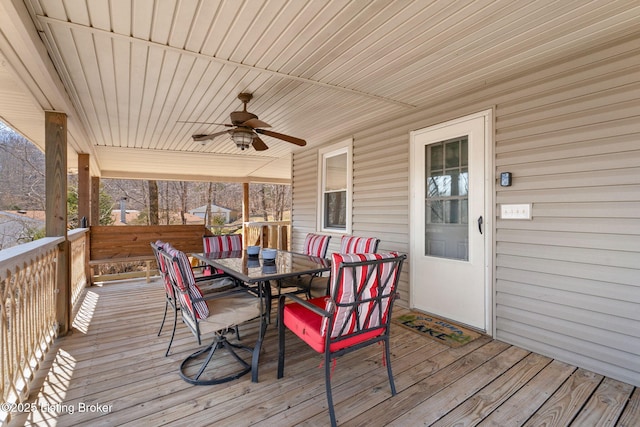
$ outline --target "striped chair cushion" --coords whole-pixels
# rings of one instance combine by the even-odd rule
[[[331,298],[327,298],[325,309],[329,311],[335,310],[333,327],[331,333],[331,338],[355,332],[358,319],[363,328],[380,327],[379,310],[383,312],[382,325],[386,322],[387,309],[389,302],[389,298],[384,298],[381,307],[371,302],[366,310],[361,307],[357,313],[349,307],[342,307],[338,304],[354,302],[358,293],[363,292],[362,300],[375,296],[378,291],[378,275],[374,274],[367,281],[367,273],[370,266],[364,266],[356,267],[355,284],[351,268],[345,271],[338,284],[337,281],[339,268],[342,263],[358,262],[369,260],[375,260],[398,257],[396,252],[381,254],[332,254],[331,285]],[[379,265],[383,270],[380,276],[381,280],[386,286],[382,291],[383,295],[390,293],[393,289],[388,288],[396,283],[395,276],[397,272],[392,262]],[[324,318],[321,330],[322,337],[326,335],[327,331],[328,319]]]
[[[205,301],[192,301],[203,298],[202,293],[196,284],[188,257],[182,251],[172,248],[167,252],[173,259],[173,264],[169,270],[171,277],[174,282],[182,292],[178,295],[183,307],[186,307],[193,317],[197,319],[206,319],[209,315],[209,310]],[[184,291],[188,291],[185,295]]]
[[[238,234],[228,234],[230,235],[207,236],[203,236],[203,242],[204,252],[220,252],[237,251],[242,250],[242,235]]]
[[[371,238],[352,236],[342,236],[341,241],[341,246],[340,253],[346,254],[349,253],[351,254],[356,253],[375,253],[377,249],[379,239],[375,238]]]
[[[158,265],[159,270],[164,281],[165,290],[167,294],[173,299],[175,297],[173,287],[171,284],[171,280],[168,274],[168,271],[165,259],[162,255],[156,254],[156,258]],[[166,243],[159,240],[154,243],[158,248],[159,251],[166,251]]]
[[[303,254],[324,258],[325,258],[330,236],[320,235],[309,233],[306,237],[303,246]]]

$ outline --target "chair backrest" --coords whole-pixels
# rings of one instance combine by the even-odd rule
[[[173,299],[175,296],[172,284],[170,279],[168,275],[167,262],[161,254],[161,252],[165,250],[165,247],[170,247],[169,244],[159,240],[150,244],[157,262],[158,270],[162,279],[167,295]]]
[[[343,236],[342,235],[341,242],[341,246],[340,253],[346,254],[361,253],[376,253],[379,241],[379,239],[374,237]]]
[[[331,283],[330,297],[327,301],[326,310],[333,313],[331,320],[324,318],[321,331],[324,336],[329,332],[331,339],[341,338],[345,336],[374,330],[389,327],[392,306],[397,292],[397,285],[402,265],[407,256],[395,253],[377,254],[343,254],[333,253],[332,258]]]
[[[331,236],[325,235],[321,235],[310,233],[306,235],[305,240],[303,246],[303,253],[307,255],[316,256],[316,257],[325,258],[329,242]]]
[[[188,257],[181,251],[174,248],[170,248],[164,251],[159,251],[160,255],[164,257],[167,265],[168,275],[178,297],[181,309],[182,318],[194,332],[197,331],[197,320],[205,318],[209,316],[209,310],[206,302],[202,301],[202,293],[195,283],[195,280]]]
[[[227,235],[203,236],[203,242],[204,252],[210,253],[211,252],[217,252],[240,251],[243,249],[242,244],[242,235],[238,234],[229,234]]]

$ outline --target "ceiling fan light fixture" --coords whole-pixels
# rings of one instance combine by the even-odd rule
[[[231,137],[234,142],[239,149],[243,150],[248,149],[252,142],[254,138],[254,134],[252,130],[242,128],[238,128],[231,131]]]

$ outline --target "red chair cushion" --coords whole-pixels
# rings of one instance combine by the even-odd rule
[[[321,331],[323,317],[312,311],[300,304],[296,303],[285,304],[283,318],[284,325],[305,342],[312,348],[319,353],[324,353],[325,347],[325,338]],[[365,333],[356,335],[340,341],[331,343],[329,351],[334,352],[370,339],[380,335],[384,332],[384,326]],[[307,301],[323,309],[326,304],[326,297],[317,297]]]

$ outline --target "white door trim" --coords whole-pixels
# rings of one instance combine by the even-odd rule
[[[485,126],[485,196],[485,205],[484,226],[485,239],[484,243],[486,256],[484,268],[485,282],[485,317],[486,333],[495,337],[495,318],[494,279],[495,251],[495,195],[496,187],[494,149],[494,107],[483,111],[430,126],[410,132],[409,157],[410,168],[409,175],[409,196],[415,200],[424,196],[418,194],[413,178],[416,166],[416,160],[412,154],[414,149],[416,135],[428,129],[433,130],[453,125],[480,117],[484,118]],[[414,248],[416,243],[415,233],[416,221],[422,221],[424,218],[416,218],[413,209],[409,209],[409,223],[410,227],[409,240],[409,247]],[[409,262],[410,284],[410,290],[409,303],[410,307],[414,308],[414,290],[415,264]]]

